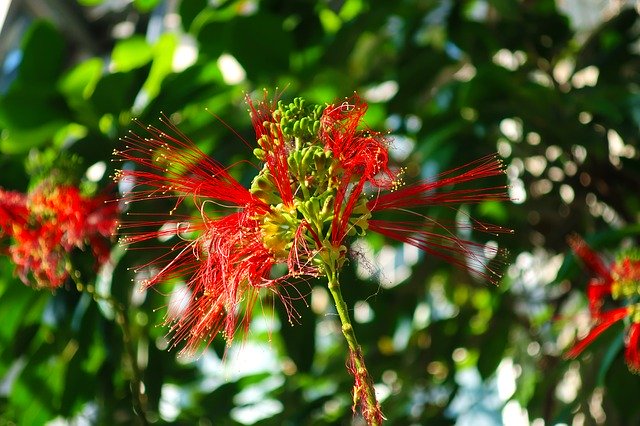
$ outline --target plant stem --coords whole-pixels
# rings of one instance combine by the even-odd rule
[[[96,301],[105,301],[111,306],[115,313],[115,317],[116,323],[120,326],[123,337],[123,343],[125,351],[125,358],[131,369],[130,386],[132,397],[133,410],[138,419],[138,423],[143,426],[147,426],[149,422],[146,416],[141,392],[142,376],[135,354],[134,342],[132,338],[131,325],[125,306],[111,295],[105,295],[97,293],[93,285],[84,285],[80,280],[80,272],[72,270],[69,274],[72,278],[77,287],[78,291],[86,291]]]
[[[353,371],[356,381],[356,385],[354,388],[354,404],[361,403],[364,419],[372,426],[378,426],[382,424],[383,416],[378,402],[375,395],[375,390],[371,379],[365,364],[361,348],[357,341],[355,333],[352,325],[347,306],[342,295],[337,271],[332,268],[327,268],[328,286],[330,292],[334,300],[335,304],[341,323],[341,328],[349,347],[350,353],[350,360],[353,364]]]

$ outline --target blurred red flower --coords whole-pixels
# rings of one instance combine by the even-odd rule
[[[594,325],[587,335],[581,339],[564,355],[568,358],[574,358],[578,356],[601,334],[616,322],[626,320],[625,357],[629,369],[633,372],[640,373],[640,354],[638,345],[640,336],[640,305],[635,301],[640,292],[640,250],[624,250],[608,268],[598,254],[579,236],[571,236],[568,243],[574,252],[594,275],[587,285],[587,294],[591,316],[594,321]],[[603,312],[603,306],[610,301],[618,306]]]
[[[25,284],[33,283],[36,287],[55,289],[64,284],[70,272],[69,255],[74,248],[83,249],[89,245],[98,265],[105,263],[110,257],[110,239],[115,229],[118,208],[116,203],[105,203],[106,197],[87,197],[82,195],[77,187],[68,185],[54,185],[46,181],[27,194],[0,189],[0,234],[10,238],[8,253],[16,266],[17,274]]]

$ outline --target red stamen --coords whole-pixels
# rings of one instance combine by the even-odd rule
[[[601,314],[598,319],[598,324],[592,328],[588,335],[580,340],[565,354],[565,358],[575,358],[581,354],[594,340],[614,323],[623,319],[630,313],[630,307],[620,307]]]
[[[395,191],[379,195],[368,203],[368,207],[372,212],[393,209],[399,209],[409,207],[443,205],[448,204],[475,203],[485,201],[503,201],[509,199],[504,185],[477,189],[464,189],[435,192],[440,188],[503,174],[504,170],[502,162],[493,154],[474,161],[468,164],[443,173],[434,178],[411,185],[405,186]]]
[[[609,270],[596,252],[592,250],[586,242],[578,235],[573,235],[568,238],[568,243],[573,251],[583,262],[589,269],[593,273],[602,279],[607,283],[611,283],[611,275]]]
[[[630,327],[627,335],[627,339],[625,343],[626,347],[625,354],[625,358],[629,369],[634,373],[639,374],[640,372],[640,323],[633,323]]]

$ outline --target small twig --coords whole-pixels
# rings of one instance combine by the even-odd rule
[[[134,343],[131,331],[131,324],[127,313],[124,304],[117,300],[111,295],[106,295],[97,293],[94,285],[86,285],[81,282],[80,277],[80,272],[71,268],[70,267],[69,274],[76,285],[78,291],[85,291],[96,301],[103,301],[109,304],[115,313],[115,320],[121,329],[123,338],[123,343],[125,350],[125,357],[131,369],[130,382],[130,389],[132,393],[132,398],[133,410],[138,419],[138,423],[143,426],[147,426],[149,422],[146,415],[141,391],[142,379],[142,374],[138,365],[135,353]]]

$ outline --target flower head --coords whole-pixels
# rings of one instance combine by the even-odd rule
[[[172,200],[167,214],[157,214],[157,220],[121,223],[126,244],[173,238],[170,252],[146,266],[155,272],[143,283],[147,286],[177,278],[186,278],[191,297],[183,315],[169,320],[176,341],[186,340],[186,352],[192,352],[222,331],[230,344],[238,327],[247,328],[248,313],[260,290],[265,289],[277,294],[286,303],[298,283],[308,278],[336,273],[348,257],[347,238],[372,231],[412,245],[463,268],[471,269],[495,281],[498,272],[487,261],[500,250],[459,238],[457,231],[462,227],[492,233],[510,232],[503,228],[469,220],[464,223],[447,223],[428,216],[421,208],[434,205],[454,206],[463,203],[507,199],[504,186],[453,190],[451,186],[503,174],[503,166],[497,158],[490,156],[432,179],[402,187],[399,170],[391,167],[388,153],[390,141],[385,135],[362,127],[362,119],[368,104],[354,96],[330,105],[309,105],[300,97],[289,103],[248,100],[257,143],[253,153],[260,163],[250,188],[245,188],[231,176],[227,168],[207,156],[166,120],[167,131],[148,126],[149,138],[133,133],[123,139],[125,147],[115,153],[121,160],[134,162],[135,167],[120,170],[115,178],[130,181],[134,189],[124,197],[126,203],[148,200]],[[190,203],[198,213],[194,216],[177,214],[179,205]],[[493,252],[485,258],[483,250]]]
[[[77,187],[66,185],[57,186],[45,181],[27,194],[10,191],[0,190],[0,236],[11,237],[8,252],[17,267],[17,274],[25,284],[29,284],[32,278],[36,286],[54,289],[64,284],[69,274],[68,261],[70,252],[75,248],[84,249],[85,245],[90,246],[98,265],[109,260],[110,248],[108,241],[115,229],[117,205],[113,203],[105,204],[106,199],[102,197],[91,198],[83,196]]]
[[[615,261],[608,268],[596,252],[591,249],[583,239],[578,236],[572,236],[569,240],[569,244],[574,252],[595,276],[588,282],[587,293],[591,315],[594,321],[594,326],[586,336],[581,339],[567,352],[566,357],[573,358],[578,356],[602,333],[617,321],[625,320],[626,324],[625,356],[629,369],[636,373],[640,373],[640,352],[639,348],[640,330],[640,306],[637,302],[637,298],[640,293],[640,251],[635,249],[626,250],[620,253]],[[619,306],[606,311],[602,309],[608,302]]]

